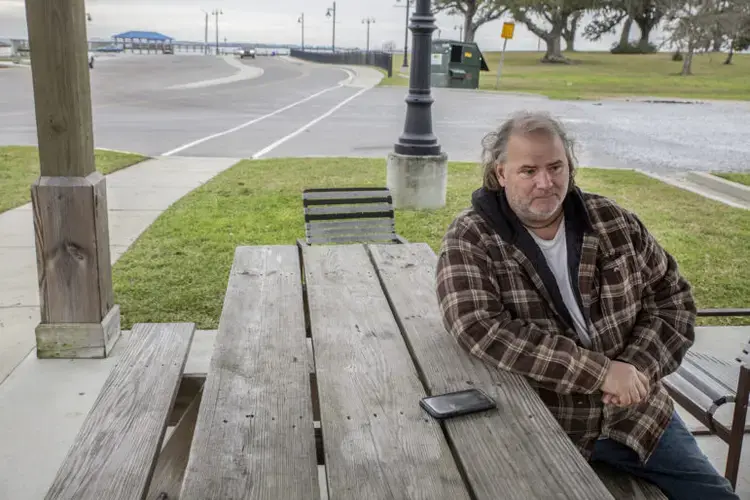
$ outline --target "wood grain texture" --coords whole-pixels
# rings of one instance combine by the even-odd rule
[[[99,301],[100,313],[103,318],[114,305],[114,295],[112,279],[109,230],[106,177],[97,172],[89,177],[93,185],[94,219],[96,239],[97,262],[99,285]]]
[[[86,418],[47,495],[46,500],[74,499],[79,500],[125,500],[140,499],[146,494],[166,428],[166,423],[176,395],[195,325],[183,324],[135,324],[129,340],[129,344],[108,377],[92,409]]]
[[[103,181],[103,176],[97,172],[85,178],[41,177],[33,184],[32,191],[40,299],[40,311],[42,323],[97,323],[103,319],[103,308],[99,273],[111,274],[111,262],[99,262],[99,245],[108,244],[97,232],[97,217],[107,217],[96,213],[95,185]]]
[[[120,337],[121,332],[120,323],[120,307],[115,304],[100,323],[40,323],[35,330],[37,345],[37,357],[42,358],[103,358],[108,356]]]
[[[95,170],[91,96],[88,62],[88,47],[86,29],[86,8],[84,0],[28,0],[25,5],[31,54],[31,63],[40,163],[42,176],[59,176],[84,177]]]
[[[668,498],[657,486],[652,483],[636,478],[631,475],[623,473],[606,464],[599,462],[593,462],[592,466],[612,494],[616,499],[639,500],[667,500]]]
[[[330,498],[356,498],[360,500],[410,499],[453,500],[470,498],[439,424],[423,413],[418,404],[425,392],[363,245],[344,245],[329,247],[303,247],[303,254],[319,397],[327,479]]]
[[[177,423],[172,433],[160,453],[146,499],[151,500],[178,500],[181,486],[187,464],[202,394],[200,388]]]
[[[239,247],[235,253],[214,350],[203,391],[202,401],[180,498],[184,500],[233,500],[256,499],[314,500],[319,498],[316,457],[309,379],[309,369],[298,250],[293,246],[266,247]]]
[[[475,387],[485,390],[497,402],[498,410],[447,420],[445,426],[477,499],[580,499],[603,500],[612,498],[607,489],[572,443],[538,396],[522,377],[492,369],[463,350],[443,326],[435,290],[435,270],[437,258],[427,244],[413,244],[400,245],[373,245],[369,247],[386,291],[401,323],[409,345],[432,395]]]

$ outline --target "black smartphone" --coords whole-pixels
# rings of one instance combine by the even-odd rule
[[[496,408],[496,402],[481,390],[474,388],[444,394],[426,397],[420,400],[420,406],[432,416],[437,419],[444,419],[453,417],[487,410]]]

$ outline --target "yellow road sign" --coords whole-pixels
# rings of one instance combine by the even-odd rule
[[[504,22],[502,30],[501,37],[507,39],[512,39],[514,34],[514,30],[515,24],[511,22]]]

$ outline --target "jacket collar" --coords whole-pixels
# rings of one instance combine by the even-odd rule
[[[503,240],[512,244],[516,242],[520,234],[526,230],[517,216],[510,207],[504,189],[497,191],[491,191],[483,187],[473,192],[472,197],[472,208],[500,235]],[[582,191],[575,185],[566,196],[563,202],[563,209],[565,213],[566,226],[579,234],[593,231],[592,221],[584,200]]]

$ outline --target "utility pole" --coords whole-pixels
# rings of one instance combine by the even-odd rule
[[[406,68],[409,66],[408,57],[408,47],[409,25],[409,20],[410,6],[411,0],[406,0],[406,7],[405,21],[404,44],[404,51],[402,68]],[[400,4],[395,7],[402,7]],[[396,1],[400,2],[403,0],[398,0]]]
[[[460,34],[459,39],[459,41],[463,42],[463,25],[457,25],[459,26],[454,26],[454,29],[458,29]]]
[[[326,17],[331,17],[332,13],[333,26],[332,45],[332,52],[335,52],[335,45],[336,23],[336,2],[334,1],[332,7],[328,8],[326,13]]]
[[[205,26],[204,47],[204,55],[208,55],[209,51],[208,46],[208,30],[209,18],[209,14],[207,11],[203,11],[205,15]]]
[[[219,32],[218,23],[219,15],[223,15],[223,11],[220,9],[216,9],[211,13],[215,16],[215,20],[216,42],[216,55],[219,55]]]
[[[367,24],[367,39],[366,50],[369,54],[370,48],[370,24],[375,23],[375,19],[370,17],[367,17],[362,20],[362,24]]]
[[[305,25],[304,12],[303,12],[297,22],[301,24],[301,50],[304,51],[305,41],[304,42],[305,29]]]

